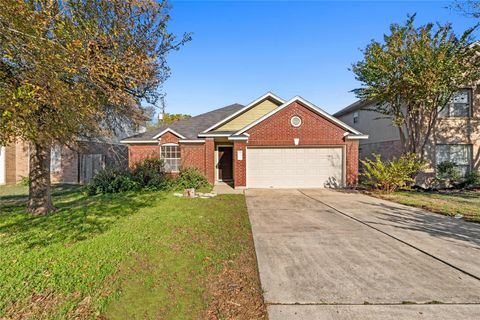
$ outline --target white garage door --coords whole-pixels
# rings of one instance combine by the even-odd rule
[[[338,147],[334,148],[247,148],[247,187],[252,188],[268,188],[272,187],[285,188],[299,188],[336,186],[343,185],[343,148]]]

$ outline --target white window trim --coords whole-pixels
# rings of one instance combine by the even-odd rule
[[[290,124],[294,127],[297,128],[301,126],[303,122],[302,118],[296,115],[292,116],[290,120]],[[292,122],[294,122],[294,119],[299,119],[299,121],[300,121],[298,125],[296,125]]]
[[[131,141],[127,141],[123,140],[119,142],[123,144],[158,144],[158,140],[145,140]]]
[[[160,159],[165,160],[162,157],[162,147],[176,147],[180,148],[181,147],[177,144],[173,143],[165,143],[160,145]],[[181,171],[179,170],[174,170],[170,171],[165,171],[168,173],[177,173]],[[169,158],[172,159],[179,159],[181,164],[181,150],[179,150],[180,154],[180,158]]]
[[[163,135],[164,134],[168,132],[169,132],[177,136],[182,139],[186,139],[186,137],[182,135],[170,128],[167,128],[153,137],[153,139],[157,139]]]
[[[451,111],[450,107],[450,102],[446,105],[443,108],[448,110],[446,110],[448,114],[446,115],[440,115],[440,111],[438,117],[439,119],[460,118],[471,118],[473,114],[473,98],[474,100],[473,93],[473,89],[471,88],[465,87],[467,88],[460,88],[456,91],[458,92],[463,91],[467,91],[469,100],[468,105],[469,106],[468,111],[468,115],[465,116],[463,115],[458,116],[454,115],[450,115],[450,111]],[[443,109],[442,112],[444,111]]]
[[[456,166],[464,167],[468,167],[467,172],[471,171],[473,167],[473,158],[472,160],[473,152],[473,146],[472,144],[464,143],[448,144],[450,143],[437,143],[439,144],[435,144],[435,169],[436,171],[436,167],[441,163],[438,163],[437,154],[437,147],[440,146],[448,146],[449,148],[453,146],[463,146],[468,148],[469,150],[469,155],[468,164],[462,165],[464,164],[456,164]],[[449,161],[453,163],[457,163],[451,159],[450,159],[446,161]]]

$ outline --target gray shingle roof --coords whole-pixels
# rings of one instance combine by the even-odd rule
[[[334,117],[339,117],[349,113],[360,109],[371,102],[372,101],[366,100],[359,100],[342,109],[333,114]]]
[[[156,141],[153,137],[154,137],[166,129],[169,128],[182,135],[187,139],[192,140],[201,139],[197,135],[223,119],[231,115],[245,106],[238,104],[233,104],[228,106],[218,109],[186,119],[178,121],[170,125],[152,129],[142,133],[127,138],[121,141],[124,142],[147,141],[151,140]]]

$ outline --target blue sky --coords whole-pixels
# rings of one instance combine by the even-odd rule
[[[332,113],[355,101],[355,95],[349,91],[359,86],[348,67],[362,58],[361,51],[372,39],[381,40],[392,22],[404,22],[408,13],[417,13],[417,25],[429,22],[451,22],[456,32],[460,33],[478,21],[447,8],[451,2],[391,2],[357,2],[285,2],[265,1],[232,2],[172,1],[170,30],[175,33],[193,32],[193,40],[185,45],[180,51],[172,53],[168,58],[172,74],[165,84],[167,106],[166,111],[170,113],[184,113],[195,115],[236,102],[246,104],[268,91],[272,91],[284,99],[299,95]]]

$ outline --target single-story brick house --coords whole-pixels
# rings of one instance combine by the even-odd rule
[[[165,126],[147,131],[121,141],[129,146],[129,167],[147,158],[158,157],[164,159],[168,171],[177,172],[182,167],[196,167],[206,176],[210,183],[221,181],[231,181],[236,188],[267,188],[271,187],[286,188],[319,187],[353,185],[357,183],[358,171],[358,153],[359,139],[367,139],[368,137],[337,119],[308,101],[298,96],[286,101],[271,93],[267,93],[246,106],[234,104]]]

